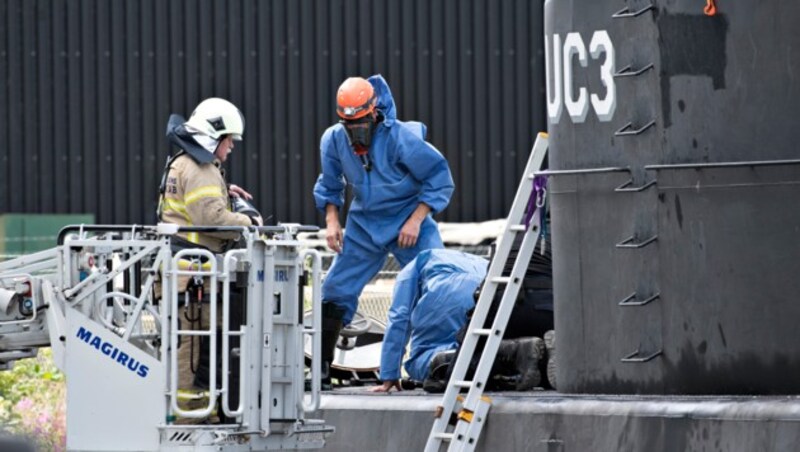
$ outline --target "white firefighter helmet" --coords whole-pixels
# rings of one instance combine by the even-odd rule
[[[195,109],[185,125],[195,130],[216,140],[225,135],[233,135],[233,140],[241,140],[244,129],[244,118],[241,112],[235,105],[228,101],[220,98],[208,98],[200,103]]]

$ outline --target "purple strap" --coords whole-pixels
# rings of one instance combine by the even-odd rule
[[[530,223],[537,209],[537,205],[541,204],[539,201],[544,195],[547,182],[547,177],[543,175],[536,175],[533,180],[533,189],[528,201],[523,222],[527,231],[530,227]]]

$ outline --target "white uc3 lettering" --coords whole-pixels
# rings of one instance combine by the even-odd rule
[[[573,79],[573,63],[577,55],[577,61],[583,68],[588,66],[587,50],[580,33],[572,32],[567,34],[562,46],[560,34],[545,37],[545,59],[547,79],[547,105],[548,117],[552,123],[558,123],[564,107],[574,123],[584,123],[588,112],[590,102],[600,122],[611,121],[616,108],[616,93],[613,75],[615,71],[615,55],[613,43],[605,30],[595,31],[589,44],[588,55],[594,60],[599,60],[604,56],[600,71],[600,78],[606,92],[602,99],[596,93],[589,94],[587,88],[582,86],[575,93]],[[552,37],[552,47],[549,45]]]

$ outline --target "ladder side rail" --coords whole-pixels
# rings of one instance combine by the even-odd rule
[[[208,250],[200,249],[184,249],[175,254],[172,259],[172,268],[170,272],[173,276],[170,302],[172,308],[170,341],[172,345],[170,391],[171,400],[170,405],[174,414],[188,418],[203,418],[208,416],[212,413],[218,392],[216,388],[216,354],[217,294],[217,264],[215,255]],[[177,343],[180,336],[209,336],[209,399],[208,404],[205,408],[193,410],[184,410],[179,407],[177,395],[179,375]],[[179,275],[196,276],[210,276],[209,325],[207,330],[180,330],[177,323],[179,314],[178,279]],[[200,271],[178,270],[180,260],[186,257],[206,258],[211,267],[210,271]]]
[[[222,409],[227,417],[234,418],[242,415],[245,396],[244,389],[246,385],[245,376],[243,371],[246,354],[243,350],[246,340],[244,329],[231,332],[228,320],[230,316],[230,292],[231,276],[234,271],[233,265],[234,259],[247,256],[248,250],[244,249],[239,249],[226,252],[223,262],[223,268],[221,277],[223,290],[222,297],[223,314],[222,331],[222,382],[221,386],[222,396]],[[240,350],[239,403],[235,410],[231,409],[229,399],[230,393],[229,370],[230,362],[229,349],[231,336],[237,336],[241,339],[239,346]]]
[[[474,410],[464,411],[459,415],[458,422],[454,430],[454,442],[451,443],[448,450],[463,452],[472,452],[476,448],[481,430],[491,407],[491,398],[481,395]],[[465,428],[462,424],[467,424]]]
[[[492,327],[493,334],[488,336],[477,367],[473,381],[478,382],[470,387],[462,407],[472,412],[476,412],[488,380],[501,342],[522,284],[531,257],[540,234],[540,230],[538,226],[541,212],[537,210],[533,215],[532,228],[525,236],[521,245],[511,273],[511,280],[506,287],[499,305]],[[474,450],[483,422],[468,421],[464,419],[459,419],[454,430],[454,440],[451,444],[451,449],[455,446],[457,450]]]
[[[469,332],[483,328],[498,287],[497,283],[493,282],[492,278],[501,276],[510,253],[517,230],[515,226],[522,222],[529,199],[533,192],[533,185],[530,181],[534,173],[541,168],[547,148],[547,141],[540,134],[535,143],[519,185],[509,213],[502,237],[487,271],[486,281],[480,294],[469,327]],[[531,229],[538,229],[537,223],[532,221]],[[469,354],[471,359],[474,350],[474,346]]]
[[[453,383],[464,380],[472,357],[474,355],[477,344],[476,338],[469,332],[484,326],[488,311],[487,300],[490,305],[498,284],[491,282],[487,279],[481,292],[470,322],[468,329],[459,351],[454,368],[445,390],[441,404],[429,436],[425,452],[438,452],[442,439],[438,434],[446,431],[460,388]],[[490,265],[490,270],[496,266]]]

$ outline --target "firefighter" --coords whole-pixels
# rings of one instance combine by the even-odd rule
[[[161,196],[158,212],[160,221],[185,226],[260,226],[263,222],[257,211],[250,210],[248,215],[232,211],[229,196],[252,199],[251,194],[237,185],[227,185],[223,167],[234,147],[234,143],[241,140],[244,130],[244,117],[238,108],[227,100],[210,97],[199,104],[188,120],[176,114],[171,115],[167,127],[168,141],[179,149],[168,161],[160,188]],[[207,395],[209,371],[209,337],[203,336],[198,340],[184,337],[178,350],[179,395],[189,400],[183,408],[194,409],[208,405]],[[199,281],[189,277],[179,279],[179,292],[191,301],[180,312],[183,329],[205,330],[209,328],[208,281]],[[234,231],[220,232],[182,232],[172,238],[173,250],[189,248],[204,248],[219,254],[233,247],[240,234]],[[232,328],[238,329],[236,322],[241,323],[244,309],[241,294],[232,289],[230,321]],[[218,302],[217,317],[221,320],[221,303]],[[233,386],[238,385],[238,377],[232,375]],[[238,398],[238,391],[231,390],[232,399]],[[238,339],[233,337],[231,347],[237,347]],[[218,366],[215,370],[219,376],[221,363],[217,357]],[[221,327],[219,322],[217,336]]]

